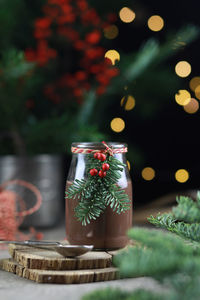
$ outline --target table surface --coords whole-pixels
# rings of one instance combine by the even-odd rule
[[[151,278],[144,277],[142,278],[137,278],[117,280],[111,281],[94,283],[82,284],[41,284],[19,277],[16,275],[0,270],[0,299],[5,300],[18,299],[19,295],[21,300],[37,299],[50,300],[55,300],[56,298],[60,300],[69,299],[77,300],[81,299],[84,294],[91,292],[97,289],[102,289],[107,287],[120,288],[128,291],[133,290],[139,288],[143,288],[153,290],[161,290],[157,282]],[[59,226],[59,227],[43,231],[45,239],[50,239],[63,240],[65,237],[65,231],[64,226]],[[9,257],[8,251],[4,250],[0,250],[0,259]]]

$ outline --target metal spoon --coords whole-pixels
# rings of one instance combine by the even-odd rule
[[[29,240],[21,241],[16,241],[0,240],[0,244],[4,243],[7,244],[14,244],[19,245],[28,246],[36,248],[48,250],[55,251],[60,254],[64,257],[74,257],[82,255],[92,250],[93,249],[93,245],[75,245],[63,244],[59,242],[43,241],[33,241]]]

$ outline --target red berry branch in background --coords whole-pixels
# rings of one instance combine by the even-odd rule
[[[86,0],[48,0],[43,8],[44,16],[36,20],[34,24],[34,36],[36,40],[36,45],[35,49],[30,48],[26,50],[26,57],[28,61],[33,61],[37,62],[39,66],[44,67],[48,64],[51,59],[63,60],[63,64],[73,58],[61,54],[59,46],[55,46],[55,37],[65,39],[65,48],[67,44],[77,55],[78,59],[75,61],[76,65],[75,70],[67,70],[53,83],[47,85],[44,90],[45,95],[54,102],[57,103],[63,100],[58,91],[66,89],[72,93],[79,102],[82,99],[83,93],[91,88],[91,85],[96,88],[96,92],[99,96],[104,93],[112,78],[118,75],[119,71],[118,68],[112,66],[110,60],[104,58],[105,50],[100,44],[102,37],[102,33],[104,28],[116,20],[116,16],[113,14],[108,15],[106,22],[102,21],[96,10],[90,7]]]

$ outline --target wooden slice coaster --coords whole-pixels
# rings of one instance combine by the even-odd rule
[[[15,262],[24,267],[29,269],[52,270],[74,270],[93,269],[97,269],[108,268],[112,266],[112,255],[106,252],[102,251],[95,251],[89,252],[79,257],[73,258],[64,258],[59,254],[53,251],[49,251],[45,250],[28,247],[9,244],[9,251]]]
[[[85,283],[114,280],[118,278],[118,270],[112,267],[96,269],[76,270],[49,270],[29,269],[20,265],[11,259],[3,259],[2,262],[2,269],[6,271],[11,272],[21,277],[41,283],[55,283],[70,284]]]

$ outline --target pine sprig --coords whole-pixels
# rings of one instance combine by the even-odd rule
[[[85,180],[80,180],[76,179],[73,184],[74,185],[69,187],[67,192],[65,192],[68,198],[73,199],[76,197],[79,197],[80,195],[84,195],[84,192],[87,184]]]
[[[125,194],[123,190],[122,190],[117,186],[112,186],[108,191],[105,196],[105,202],[107,206],[109,206],[115,211],[119,214],[126,211],[126,210],[130,209],[130,201],[128,197],[125,197]]]
[[[96,220],[96,218],[100,216],[101,213],[105,210],[105,206],[101,198],[97,198],[97,196],[94,201],[91,204],[91,199],[89,199],[87,198],[79,202],[79,203],[75,209],[75,214],[78,220],[85,226],[90,223],[91,219]]]
[[[78,199],[78,204],[75,209],[75,215],[77,218],[84,226],[88,224],[100,216],[100,214],[104,212],[107,206],[110,206],[112,210],[118,214],[123,213],[130,209],[130,200],[128,196],[117,184],[118,180],[121,178],[121,174],[123,170],[126,165],[122,163],[114,157],[108,154],[106,159],[104,163],[109,163],[109,170],[106,171],[106,176],[102,178],[98,176],[91,176],[89,172],[93,168],[100,170],[102,166],[102,161],[94,158],[93,154],[89,154],[87,158],[86,169],[86,173],[89,176],[84,180],[75,180],[66,193],[66,199]]]
[[[200,208],[199,201],[200,203],[199,195],[198,193],[197,198],[197,202],[194,202],[191,198],[182,196],[181,197],[177,199],[178,206],[174,207],[172,211],[175,218],[179,220],[179,221],[183,221],[189,223],[200,222]]]
[[[191,198],[183,196],[177,199],[178,205],[172,209],[171,213],[158,214],[156,217],[152,216],[148,217],[149,222],[160,228],[166,229],[180,236],[192,241],[200,242],[200,191],[197,194],[197,201],[193,201]]]
[[[181,221],[182,222],[178,222],[173,216],[169,214],[165,214],[161,215],[160,214],[155,217],[152,216],[148,218],[149,222],[156,226],[157,227],[165,229],[177,234],[180,236],[181,236],[192,241],[200,242],[200,224],[198,223],[188,224]]]

